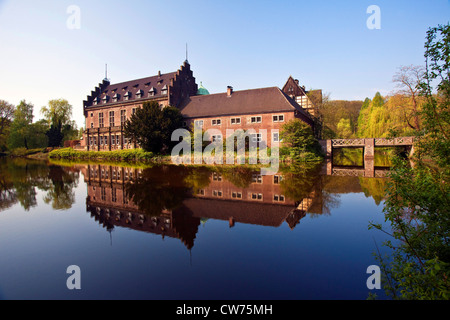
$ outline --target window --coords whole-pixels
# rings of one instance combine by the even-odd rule
[[[156,94],[156,90],[153,86],[149,91],[149,97],[151,97],[155,95]]]
[[[114,119],[114,111],[110,111],[109,114],[109,121],[110,127],[113,127],[114,125],[115,120]]]
[[[111,138],[111,145],[115,145],[115,135],[112,135]]]
[[[283,180],[283,176],[281,175],[274,175],[273,179],[274,183],[273,181],[274,184],[278,184]]]
[[[212,125],[221,125],[221,119],[213,119],[212,121]]]
[[[100,145],[103,145],[103,141],[104,137],[102,136],[100,136]]]
[[[132,114],[133,116],[136,112],[136,108],[132,108]]]
[[[91,123],[91,128],[94,128],[94,123]]]
[[[262,183],[262,176],[259,174],[253,174],[252,177],[252,182],[255,183]]]
[[[262,136],[259,132],[258,134],[251,134],[250,136],[252,140],[252,142],[261,142],[262,140]]]
[[[215,172],[214,172],[212,176],[213,180],[216,181],[222,181],[222,175]]]
[[[121,125],[123,126],[125,123],[127,119],[126,118],[126,110],[121,110]]]
[[[116,135],[116,143],[117,145],[121,145],[121,141],[120,137],[122,137],[120,135]]]
[[[250,199],[253,200],[262,200],[263,198],[262,194],[260,193],[250,193],[249,196]]]
[[[273,118],[273,122],[284,122],[284,115],[274,115]]]
[[[166,85],[162,88],[161,93],[161,94],[166,95],[167,95],[168,91],[167,85]]]
[[[216,197],[222,197],[222,190],[213,190],[213,191],[212,195]]]
[[[194,123],[196,127],[203,127],[203,122],[204,124],[203,120],[196,120]]]
[[[99,127],[102,128],[104,127],[104,120],[103,113],[99,113]]]
[[[102,100],[104,101],[102,102],[106,104],[108,101],[108,96],[105,95]]]
[[[136,97],[139,98],[141,98],[143,93],[143,91],[142,90],[138,90],[136,93]]]
[[[105,201],[106,199],[106,189],[105,187],[101,187],[101,200]]]
[[[222,140],[222,135],[212,135],[212,140],[210,141],[215,142],[221,142]]]
[[[262,121],[262,117],[260,116],[253,116],[255,117],[251,117],[250,120],[251,123],[261,123]]]
[[[272,141],[274,142],[278,142],[280,141],[279,136],[279,132],[273,132],[272,135]]]
[[[241,118],[231,118],[230,121],[231,124],[241,124]]]
[[[275,193],[273,200],[277,202],[284,202],[285,200],[285,199],[284,195],[276,195]]]
[[[117,200],[117,190],[116,188],[112,188],[112,199],[111,197],[112,202],[116,202]]]
[[[107,146],[108,145],[108,141],[109,137],[107,136],[105,136],[104,139],[104,145]]]
[[[232,198],[235,199],[242,199],[242,193],[240,192],[232,192]]]
[[[117,94],[116,93],[113,97],[113,102],[117,102],[119,98],[119,95]]]
[[[130,93],[129,91],[125,93],[124,96],[124,100],[129,100],[131,97],[131,91]]]

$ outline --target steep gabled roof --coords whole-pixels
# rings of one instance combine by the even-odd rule
[[[177,72],[172,72],[170,73],[162,74],[139,79],[119,83],[113,84],[109,84],[108,82],[104,82],[104,84],[99,90],[93,91],[91,95],[85,103],[85,107],[93,106],[93,99],[98,98],[102,99],[107,96],[107,103],[102,103],[101,106],[106,105],[123,102],[125,97],[129,96],[127,102],[130,101],[140,100],[148,97],[148,92],[153,87],[156,91],[152,98],[166,96],[161,93],[163,87],[169,87],[171,79],[174,79]],[[111,99],[115,94],[119,94],[117,101]],[[136,94],[140,92],[142,93],[139,98]]]

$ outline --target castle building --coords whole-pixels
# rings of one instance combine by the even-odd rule
[[[312,127],[316,124],[314,118],[317,113],[316,107],[303,88],[298,85],[298,81],[290,77],[283,88],[273,87],[236,91],[229,85],[225,93],[211,94],[202,85],[198,86],[187,59],[180,68],[175,72],[163,74],[159,73],[155,76],[113,84],[106,78],[95,88],[83,103],[86,129],[83,136],[82,147],[87,150],[103,151],[134,148],[139,147],[124,135],[124,124],[143,103],[149,101],[156,101],[163,108],[170,105],[180,109],[184,119],[184,127],[190,127],[194,124],[202,127],[205,131],[209,129],[218,129],[220,134],[212,135],[210,140],[215,141],[224,139],[227,129],[241,129],[246,130],[253,129],[257,132],[250,137],[257,143],[265,142],[270,147],[273,142],[280,142],[279,133],[283,124],[295,118],[300,119]],[[262,129],[267,130],[267,137],[258,132]]]
[[[189,64],[186,60],[183,65],[175,72],[163,74],[159,73],[154,76],[144,78],[115,84],[111,84],[108,79],[104,79],[91,93],[83,103],[86,128],[83,138],[84,142],[84,147],[88,150],[104,151],[122,149],[137,148],[135,144],[124,136],[123,131],[125,123],[137,109],[141,107],[144,102],[151,101],[156,101],[162,108],[170,105],[172,106],[179,107],[184,99],[190,96],[197,94],[198,88]]]

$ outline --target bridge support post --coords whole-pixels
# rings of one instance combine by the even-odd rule
[[[364,159],[364,177],[374,177],[375,175],[375,171],[374,160],[373,158],[371,159]]]
[[[370,138],[368,139],[364,139],[364,160],[369,159],[374,159],[374,152],[375,140],[374,138]]]

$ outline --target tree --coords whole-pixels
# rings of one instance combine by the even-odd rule
[[[178,108],[169,106],[162,109],[157,102],[151,101],[153,102],[144,102],[142,108],[138,108],[129,120],[126,121],[124,128],[124,135],[135,141],[146,151],[157,153],[166,151],[179,142],[172,142],[171,139],[172,132],[177,129],[182,127],[182,116]]]
[[[351,137],[352,137],[353,133],[352,131],[350,119],[341,118],[337,125],[337,134],[339,138],[347,139]]]
[[[33,120],[33,104],[28,103],[23,99],[16,108],[14,115],[14,119],[11,124],[10,133],[8,139],[8,148],[12,150],[13,149],[23,147],[28,149],[28,141],[33,133],[30,126]]]
[[[15,105],[11,104],[4,100],[0,100],[0,151],[4,151],[6,149],[7,139],[9,132],[10,127],[13,119],[15,110]]]
[[[67,100],[63,99],[56,99],[48,101],[48,106],[41,107],[41,112],[44,117],[47,121],[50,127],[50,128],[47,134],[49,141],[49,147],[55,147],[62,146],[63,140],[68,139],[67,136],[72,137],[74,136],[73,131],[77,131],[76,125],[74,126],[75,122],[71,121],[72,111],[72,105],[69,104]]]
[[[421,130],[415,132],[421,137],[417,145],[419,157],[415,157],[415,164],[412,168],[408,162],[400,158],[394,158],[394,166],[390,171],[384,210],[386,220],[391,224],[390,231],[384,230],[381,225],[371,224],[370,226],[390,233],[395,240],[384,242],[391,251],[390,257],[384,258],[378,255],[384,271],[386,292],[395,298],[402,299],[450,299],[450,205],[450,166],[449,156],[450,142],[448,137],[450,126],[449,110],[450,100],[450,25],[446,24],[428,30],[425,46],[425,57],[426,64],[424,77],[420,83],[420,94],[426,100],[420,112],[421,120]],[[433,167],[423,161],[424,157],[433,160]]]
[[[393,78],[393,82],[396,83],[398,90],[397,92],[406,98],[401,106],[404,110],[404,117],[406,122],[411,128],[416,130],[420,130],[419,110],[420,98],[420,89],[419,85],[422,80],[424,76],[424,68],[421,66],[408,65],[410,66],[401,66],[398,71]],[[411,124],[411,119],[413,120]]]
[[[283,125],[280,135],[283,147],[279,150],[282,155],[287,154],[294,160],[318,160],[321,153],[321,148],[317,140],[314,136],[313,130],[310,126],[299,119],[293,119]]]

